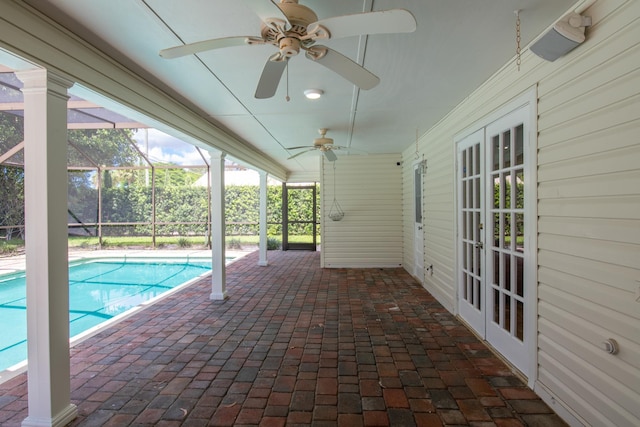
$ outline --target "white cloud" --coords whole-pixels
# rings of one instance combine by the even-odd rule
[[[154,162],[169,163],[186,166],[189,165],[204,165],[202,158],[194,146],[155,129],[140,129],[134,134],[133,138],[141,151],[149,156],[150,160]],[[206,158],[208,159],[208,153],[204,153]]]

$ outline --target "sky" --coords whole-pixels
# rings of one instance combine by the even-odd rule
[[[140,129],[134,134],[133,138],[142,152],[148,155],[151,160],[155,162],[169,163],[186,166],[189,165],[204,165],[202,158],[194,146],[155,129]],[[208,161],[209,157],[206,150],[201,150]],[[145,142],[147,132],[148,134],[148,152]]]

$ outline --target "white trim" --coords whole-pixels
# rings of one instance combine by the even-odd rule
[[[23,420],[21,426],[24,427],[63,427],[67,425],[77,417],[78,413],[77,407],[73,404],[70,404],[65,408],[52,419],[39,418],[30,416]]]
[[[460,132],[454,135],[454,143],[456,144],[463,139],[479,130],[484,128],[507,114],[527,105],[531,105],[536,106],[536,114],[537,112],[537,86],[534,85],[520,94],[475,122]],[[534,119],[537,124],[537,115]]]
[[[528,385],[532,389],[538,377],[538,362],[537,319],[538,315],[537,276],[537,211],[538,207],[537,182],[537,84],[522,93],[454,135],[453,142],[454,160],[454,209],[455,215],[454,226],[455,246],[454,303],[456,315],[460,315],[459,298],[460,264],[460,255],[459,205],[460,189],[458,179],[458,144],[478,131],[484,132],[488,126],[503,117],[523,107],[528,107],[528,116],[526,125],[528,129],[528,149],[524,167],[527,174],[526,190],[528,204],[525,209],[525,225],[528,238],[526,242],[527,260],[530,267],[526,273],[525,282],[531,285],[527,288],[526,302],[528,306],[527,317],[525,321],[525,332],[528,358],[526,376],[528,380]]]
[[[461,168],[460,159],[462,152],[479,144],[480,148],[479,153],[482,157],[479,162],[481,170],[478,174],[480,181],[480,191],[481,195],[485,194],[485,176],[486,172],[485,161],[486,137],[484,127],[479,129],[459,140],[455,144],[455,176],[454,180],[455,188],[455,197],[456,205],[454,225],[456,230],[455,247],[455,292],[456,298],[455,303],[456,309],[456,313],[462,317],[468,325],[472,325],[475,331],[484,338],[486,334],[486,323],[484,319],[486,307],[486,299],[484,293],[481,296],[480,305],[481,303],[480,313],[477,313],[474,308],[467,306],[461,306],[460,302],[461,270],[462,270],[463,248],[461,244],[461,231],[459,226],[463,219],[461,210],[464,205],[461,201],[462,193],[462,181],[460,172]],[[480,262],[481,268],[481,289],[486,289],[485,253],[482,251]],[[486,209],[486,201],[480,200],[481,219],[483,223],[486,222],[485,214]],[[482,315],[482,320],[479,319],[479,315]]]
[[[564,421],[571,427],[582,427],[588,425],[588,423],[571,410],[569,405],[560,399],[549,389],[540,382],[536,380],[531,387],[538,396]]]
[[[538,123],[537,84],[522,95],[528,99],[529,111],[528,123],[529,127],[529,154],[526,158],[525,166],[528,179],[525,181],[531,186],[524,191],[530,196],[531,202],[524,214],[528,238],[527,245],[527,255],[531,267],[525,280],[532,285],[528,288],[529,296],[529,317],[525,322],[525,332],[530,338],[528,342],[529,346],[527,350],[529,354],[528,385],[532,390],[539,374],[538,367],[538,282],[538,199],[537,188],[538,180],[537,171]]]
[[[413,249],[414,255],[413,264],[413,271],[412,275],[423,287],[426,282],[426,278],[425,245],[425,239],[424,196],[424,172],[420,171],[420,200],[421,204],[420,208],[421,224],[421,232],[422,247],[421,252],[422,257],[421,264],[421,275],[419,275],[417,259],[418,259],[416,250],[417,246],[416,237],[418,234],[416,228],[416,214],[417,210],[416,201],[416,170],[421,167],[426,167],[426,160],[423,158],[413,160],[412,165],[412,213],[413,235]]]

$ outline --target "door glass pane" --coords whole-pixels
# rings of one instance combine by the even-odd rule
[[[492,179],[494,188],[493,201],[494,209],[499,209],[500,207],[500,188],[501,190],[500,184],[499,175],[495,174],[496,175],[492,175]]]
[[[468,239],[467,224],[467,213],[465,212],[461,214],[462,223],[461,226],[462,238],[464,239]]]
[[[506,213],[508,214],[504,214],[504,243],[503,248],[512,248],[511,229],[511,214]]]
[[[503,168],[509,168],[511,165],[511,131],[509,130],[505,132],[504,131],[503,136],[502,152],[503,160]]]
[[[494,247],[500,247],[500,215],[499,213],[495,213],[490,217],[493,221],[492,226],[494,236],[493,237],[493,243]]]
[[[506,178],[505,174],[501,172],[500,177],[500,190],[499,194],[500,202],[500,208],[508,208],[508,201],[507,197],[508,193]]]
[[[511,331],[511,298],[507,295],[509,294],[503,294],[503,323],[503,328],[507,331]]]
[[[502,271],[501,280],[500,284],[501,288],[508,288],[508,282],[510,275],[510,257],[508,254],[504,253],[502,255],[501,265]]]
[[[524,326],[523,328],[524,318],[524,311],[523,313],[524,308],[523,304],[521,301],[517,301],[516,304],[516,337],[521,341],[523,341],[523,332]]]
[[[525,204],[524,197],[524,170],[520,169],[516,171],[516,185],[515,189],[516,189],[515,195],[516,193],[516,208],[523,209]]]
[[[480,152],[480,148],[479,144],[478,144],[474,146],[474,172],[474,176],[480,174],[481,169],[480,168],[480,163],[481,157]]]
[[[515,293],[520,297],[524,297],[524,261],[523,257],[519,256],[515,256],[517,274],[516,272],[516,286]]]
[[[524,214],[519,213],[514,215],[515,219],[515,225],[514,223],[515,228],[516,238],[516,249],[519,253],[524,251]]]
[[[498,135],[497,135],[492,138],[492,144],[491,142],[492,148],[492,171],[496,171],[500,169],[500,152],[501,154],[500,145],[500,140]]]
[[[493,268],[493,280],[492,284],[495,285],[499,285],[500,281],[499,274],[500,276],[500,253],[496,251],[492,251],[492,257],[494,265]]]
[[[467,288],[466,284],[468,281],[468,274],[465,272],[463,272],[462,275],[462,283],[466,285],[464,285],[462,287],[463,299],[467,300],[468,298],[468,286]]]
[[[493,316],[493,320],[496,324],[500,325],[500,292],[496,289],[494,289],[493,292],[494,299]]]
[[[524,149],[523,145],[524,141],[524,128],[522,124],[521,124],[515,128],[514,149],[515,153],[515,165],[522,165],[524,160]]]
[[[481,287],[480,285],[481,283],[479,279],[475,279],[474,282],[474,305],[479,311],[481,308]]]
[[[421,225],[422,221],[422,176],[418,167],[414,171],[415,206],[415,222]]]
[[[462,152],[462,174],[463,178],[469,177],[468,176],[468,169],[469,171],[468,164],[468,149]]]

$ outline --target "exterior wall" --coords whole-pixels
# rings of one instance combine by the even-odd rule
[[[340,156],[336,162],[322,161],[321,199],[322,261],[324,267],[397,267],[402,265],[402,167],[396,164],[401,160],[399,155],[361,155],[357,156]],[[334,198],[334,164],[336,180],[335,184],[336,198],[345,214],[341,221],[332,221],[328,217]]]
[[[455,245],[454,136],[474,127],[475,123],[532,86],[538,88],[538,322],[538,369],[534,389],[570,424],[631,426],[640,424],[640,305],[637,300],[640,275],[640,78],[640,2],[633,0],[600,0],[583,13],[593,18],[593,26],[588,29],[586,42],[568,55],[553,62],[546,62],[527,51],[523,54],[521,71],[517,71],[514,63],[508,64],[420,139],[420,154],[426,158],[429,166],[425,180],[425,265],[434,264],[433,276],[427,275],[424,286],[446,306],[455,307]],[[413,259],[413,222],[405,215],[405,266]],[[404,186],[412,186],[409,168],[416,149],[412,146],[404,154]],[[604,351],[602,341],[615,338],[621,349],[616,356]],[[405,211],[412,206],[410,191],[405,191]]]

